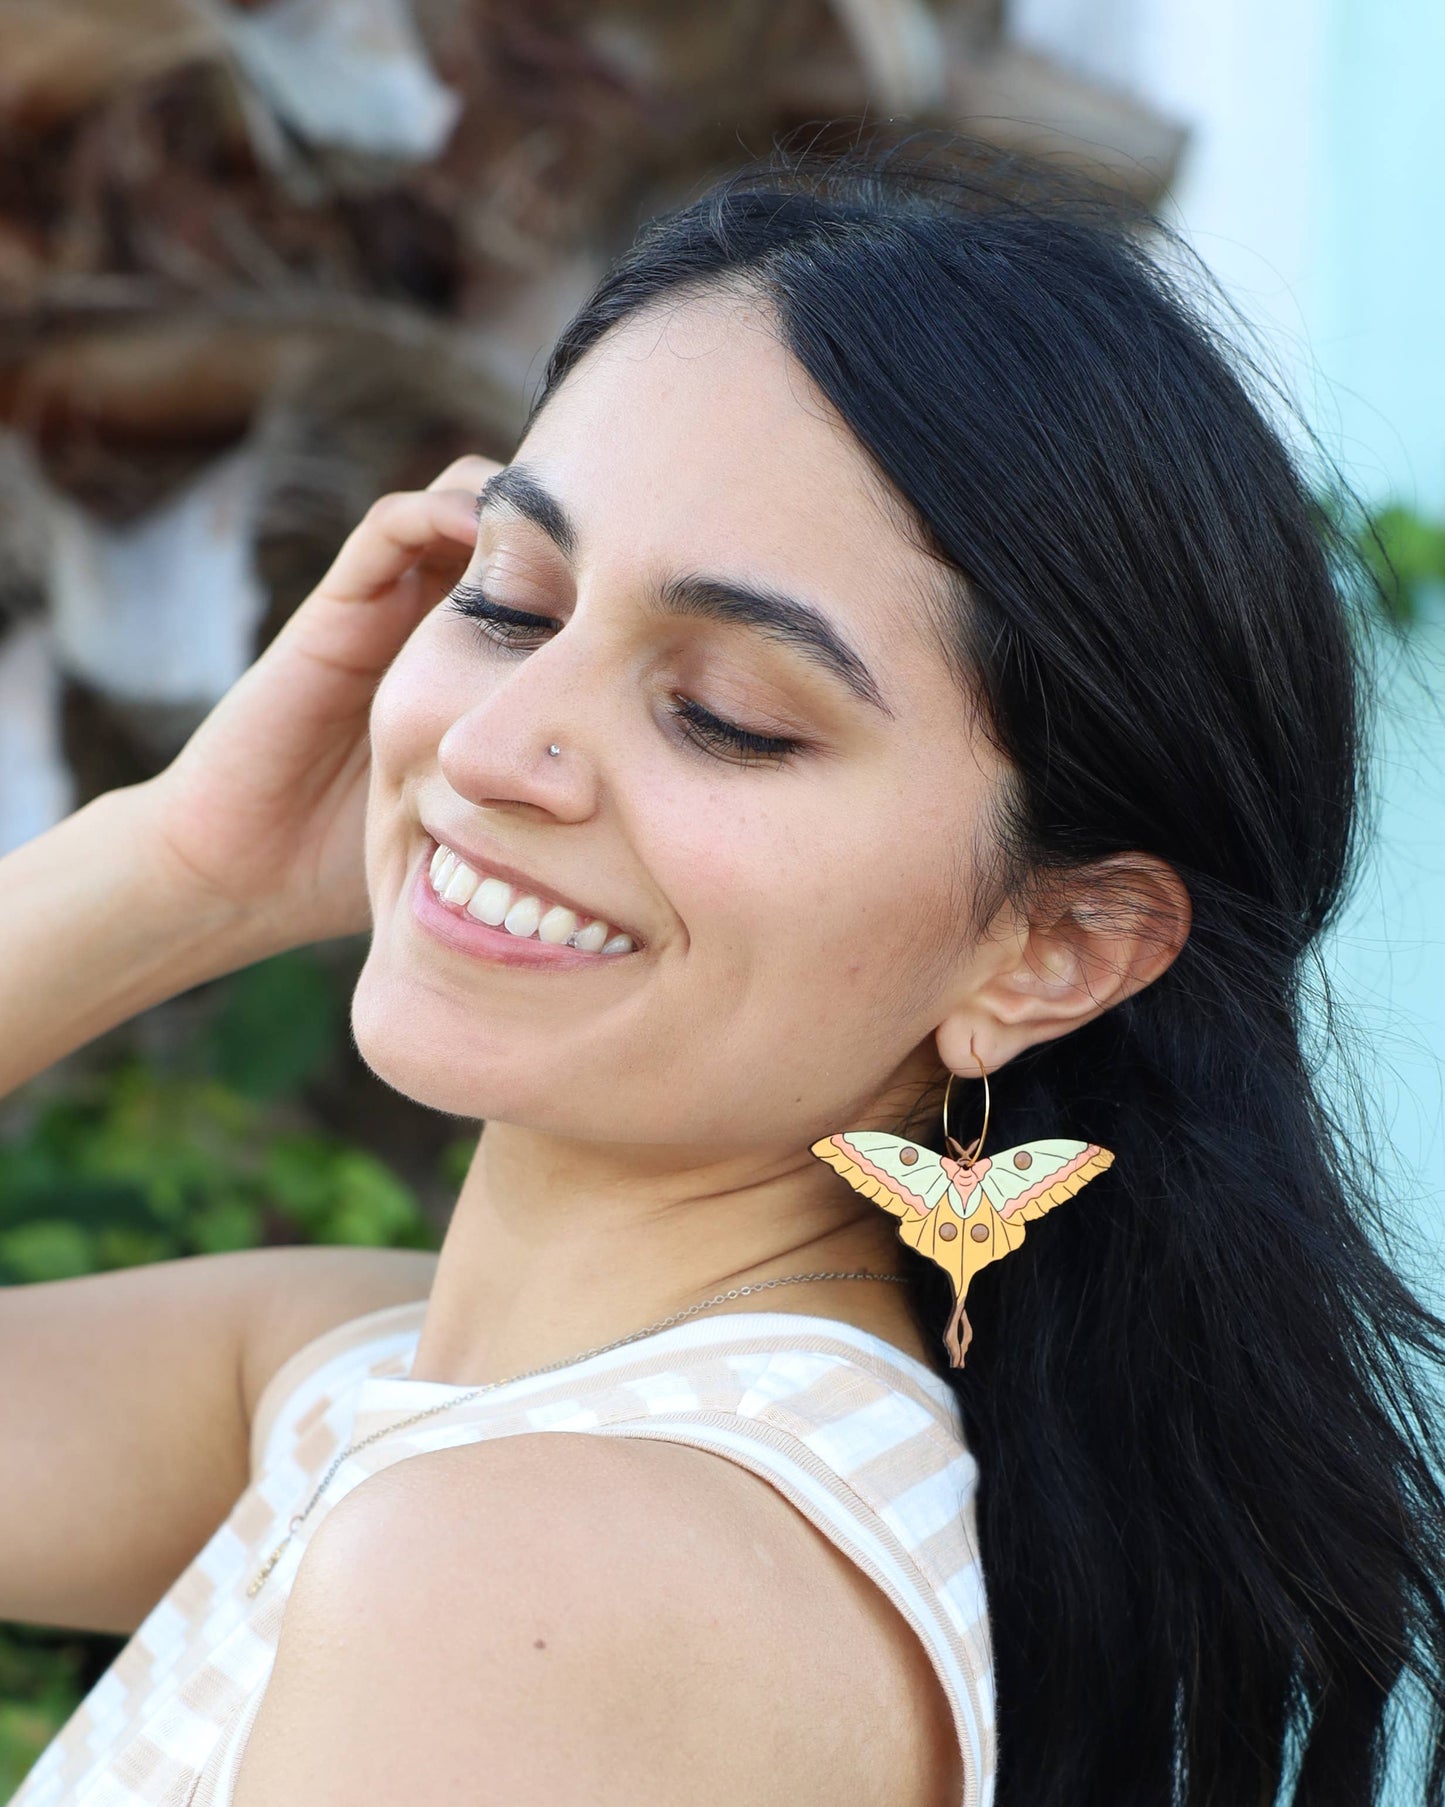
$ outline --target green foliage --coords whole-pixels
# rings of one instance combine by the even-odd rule
[[[413,1191],[374,1155],[324,1133],[282,1126],[269,1106],[212,1077],[169,1074],[131,1055],[73,1094],[50,1100],[39,1109],[26,1137],[0,1155],[0,1283],[43,1281],[195,1253],[221,1252],[279,1242],[335,1243],[433,1248],[438,1244]]]
[[[1316,492],[1313,498],[1321,533],[1346,592],[1372,617],[1381,617],[1396,630],[1404,630],[1418,620],[1432,600],[1445,599],[1445,523],[1432,521],[1413,508],[1397,503],[1368,508],[1352,490],[1337,482]]]
[[[1445,527],[1404,506],[1389,505],[1366,517],[1357,534],[1357,547],[1376,585],[1386,614],[1398,625],[1405,625],[1419,618],[1429,591],[1445,586]]]
[[[91,1684],[91,1677],[108,1663],[124,1644],[119,1637],[92,1634],[44,1632],[33,1628],[0,1626],[0,1800],[9,1800],[44,1749],[66,1721]]]
[[[26,1132],[0,1154],[0,1283],[45,1281],[185,1255],[295,1242],[436,1248],[439,1242],[412,1189],[372,1153],[308,1126],[292,1101],[306,1084],[330,1073],[345,1030],[344,1008],[335,980],[310,950],[295,950],[237,974],[215,987],[209,1013],[168,1062],[126,1054],[38,1106]],[[471,1148],[465,1140],[447,1149],[448,1182]]]
[[[203,1056],[215,1076],[246,1097],[262,1100],[280,1098],[328,1068],[345,1031],[345,1007],[332,978],[308,949],[298,949],[250,967],[227,982],[220,1007],[201,1038]]]

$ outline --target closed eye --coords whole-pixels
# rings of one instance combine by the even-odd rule
[[[807,744],[797,739],[765,734],[722,718],[689,697],[675,696],[669,712],[678,724],[678,732],[685,741],[708,756],[739,765],[780,764]],[[556,620],[493,602],[478,586],[460,582],[443,606],[469,620],[486,642],[517,650],[531,650],[562,625]]]
[[[684,737],[705,752],[738,764],[779,763],[802,748],[804,743],[792,738],[761,734],[719,717],[687,697],[678,697],[671,712],[678,721]]]
[[[517,646],[530,636],[539,636],[561,625],[555,620],[495,603],[473,584],[461,583],[456,586],[445,605],[448,610],[459,614],[472,621],[483,638],[495,644]]]

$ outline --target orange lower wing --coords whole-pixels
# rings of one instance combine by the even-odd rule
[[[832,1167],[858,1192],[896,1217],[918,1221],[930,1215],[928,1207],[908,1194],[905,1188],[861,1163],[830,1137],[812,1145],[811,1153]]]

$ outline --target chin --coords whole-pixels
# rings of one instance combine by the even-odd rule
[[[377,972],[370,960],[361,971],[351,998],[350,1027],[354,1046],[369,1069],[386,1085],[430,1109],[464,1119],[479,1120],[498,1114],[504,1101],[491,1095],[491,1089],[479,1079],[475,1064],[455,1054],[449,1059],[444,1051],[461,1047],[442,1002],[412,984],[403,986]]]
[[[576,1121],[575,1105],[568,1105],[569,1088],[559,1088],[554,1050],[550,1058],[539,1044],[529,1056],[503,1028],[485,1040],[461,1000],[419,985],[414,978],[402,981],[368,960],[360,975],[351,998],[350,1027],[354,1046],[371,1072],[394,1091],[433,1111],[469,1121],[504,1121],[554,1134],[591,1138],[596,1125]]]

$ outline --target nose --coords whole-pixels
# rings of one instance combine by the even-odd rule
[[[607,681],[598,663],[561,644],[570,627],[505,670],[490,690],[450,724],[438,746],[440,769],[456,794],[476,806],[534,813],[570,823],[586,820],[596,812]]]

